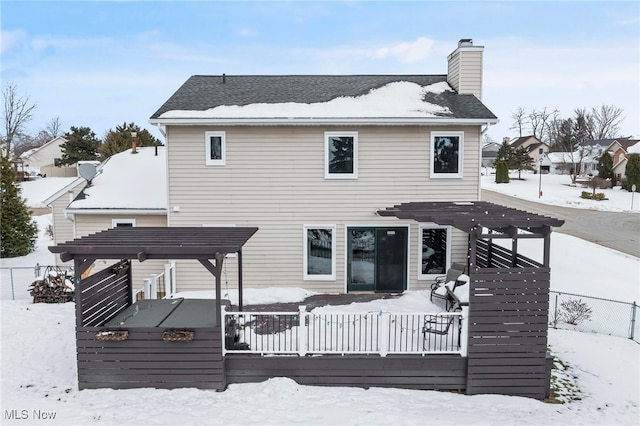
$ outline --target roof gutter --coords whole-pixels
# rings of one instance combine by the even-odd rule
[[[160,209],[111,209],[89,208],[84,209],[80,208],[68,208],[65,210],[65,214],[83,214],[106,215],[112,215],[116,214],[123,215],[166,215],[168,210],[164,208]]]
[[[268,125],[344,125],[463,125],[492,125],[498,123],[498,119],[479,119],[446,118],[438,117],[421,118],[415,117],[397,117],[364,118],[354,117],[339,118],[334,117],[330,118],[313,118],[297,117],[283,118],[278,118],[162,118],[150,119],[149,123],[156,126],[179,125],[224,125],[228,126],[233,125],[263,126]]]

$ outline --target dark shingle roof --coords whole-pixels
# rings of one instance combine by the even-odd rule
[[[415,83],[424,86],[446,81],[446,75],[300,75],[262,76],[209,76],[197,75],[191,77],[152,115],[151,119],[159,118],[165,112],[174,110],[203,111],[222,105],[230,106],[235,105],[240,106],[259,103],[320,103],[344,96],[354,97],[362,95],[393,82],[403,81]],[[460,95],[455,92],[430,93],[425,97],[426,101],[448,108],[451,112],[446,118],[496,119],[496,116],[473,95]]]

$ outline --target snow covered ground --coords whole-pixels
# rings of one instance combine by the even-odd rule
[[[549,333],[550,349],[566,368],[559,376],[562,404],[553,404],[525,398],[494,395],[469,396],[446,392],[420,391],[393,389],[326,388],[300,385],[287,378],[275,378],[262,383],[232,385],[224,392],[191,389],[165,390],[147,389],[125,390],[77,390],[74,331],[74,304],[57,305],[34,304],[25,298],[18,300],[2,300],[0,307],[1,331],[0,368],[0,424],[122,425],[183,424],[241,425],[292,424],[331,425],[442,425],[446,424],[491,425],[519,424],[528,425],[583,425],[640,424],[640,345],[628,339],[597,334],[551,329]],[[626,301],[640,301],[639,259],[555,232],[552,236],[552,289],[556,290],[611,298],[613,294]],[[245,303],[301,302],[310,292],[300,289],[249,290],[245,291]],[[413,291],[398,299],[372,302],[360,307],[351,306],[347,309],[415,311],[421,297],[428,301],[428,294]],[[0,260],[1,267],[33,266],[37,262],[43,265],[52,263],[53,256],[45,248],[51,243],[42,232],[36,252],[22,258]],[[51,219],[48,215],[37,218],[42,231]],[[546,188],[549,198],[556,197],[550,183]],[[517,187],[509,183],[508,189],[515,192]],[[25,292],[29,282],[20,284]],[[579,243],[582,250],[572,250]]]
[[[595,191],[604,193],[607,200],[599,201],[579,198],[583,190],[592,193],[592,189],[578,184],[572,187],[570,175],[537,174],[523,171],[519,181],[517,172],[510,171],[510,183],[495,184],[495,173],[493,168],[482,168],[481,188],[498,192],[526,200],[567,207],[605,211],[628,212],[640,213],[640,193],[633,194],[618,186],[610,189],[599,189]],[[539,197],[539,187],[542,191],[543,196]]]

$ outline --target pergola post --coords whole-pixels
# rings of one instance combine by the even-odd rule
[[[237,251],[238,267],[238,286],[239,304],[238,302],[239,311],[242,312],[243,310],[243,275],[242,254],[242,250]]]

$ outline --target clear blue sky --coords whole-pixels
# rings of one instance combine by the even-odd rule
[[[1,83],[15,83],[20,93],[27,94],[38,108],[26,131],[35,134],[58,116],[65,132],[72,126],[89,126],[99,137],[122,122],[134,122],[160,137],[160,133],[147,120],[189,76],[197,74],[446,74],[446,57],[456,46],[459,38],[472,38],[475,45],[485,46],[483,102],[502,120],[488,132],[498,142],[505,136],[516,136],[511,116],[517,108],[558,110],[563,117],[570,117],[575,108],[613,104],[624,109],[626,118],[621,125],[622,134],[640,137],[640,1],[579,2],[575,1],[500,2],[422,1],[298,2],[142,1],[133,2],[1,1],[0,8],[2,37],[1,62]]]

